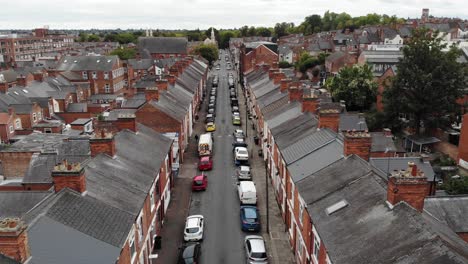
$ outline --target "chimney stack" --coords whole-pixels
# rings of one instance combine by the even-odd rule
[[[173,66],[169,69],[170,76],[171,75],[175,75],[173,76],[177,77],[179,76],[179,72],[177,67]]]
[[[169,84],[174,85],[175,85],[176,80],[176,76],[171,74],[167,76],[168,82]]]
[[[286,77],[284,73],[282,72],[278,72],[274,73],[273,77],[273,81],[275,85],[276,85],[280,84],[281,80],[285,78]]]
[[[305,112],[316,113],[319,106],[319,99],[316,97],[307,97],[303,96],[302,103],[302,112]]]
[[[273,79],[274,74],[278,71],[274,69],[269,69],[268,72],[269,79]]]
[[[159,98],[159,92],[157,87],[146,87],[145,92],[145,98],[147,102],[154,100],[157,101]]]
[[[74,190],[80,193],[86,192],[86,184],[85,171],[83,167],[82,167],[80,163],[69,163],[68,163],[67,159],[53,167],[52,174],[55,192],[59,192],[61,190],[65,188],[69,188]]]
[[[278,62],[274,61],[276,62],[273,62],[271,68],[277,70],[279,69],[279,65]]]
[[[392,137],[392,133],[390,128],[384,128],[383,131],[385,136],[388,137]]]
[[[366,131],[362,132],[363,131],[347,131],[343,133],[344,135],[344,155],[346,156],[354,154],[360,156],[363,160],[369,161],[372,142],[371,134]]]
[[[26,225],[18,218],[0,218],[0,253],[21,263],[25,263],[30,257],[30,252],[27,234],[26,229]]]
[[[330,107],[325,108],[322,104],[318,110],[318,127],[321,128],[328,128],[336,132],[338,132],[340,119],[340,114],[341,110],[339,109],[337,105]]]
[[[39,72],[34,72],[33,75],[34,80],[41,82],[43,82],[44,78],[44,74],[43,73],[38,71]]]
[[[93,138],[91,138],[89,142],[90,144],[91,153],[91,157],[94,157],[101,153],[106,154],[112,157],[116,154],[114,135],[113,133],[109,132],[107,132],[103,129],[99,130],[97,130]]]
[[[392,206],[402,201],[407,203],[420,212],[424,211],[423,210],[425,197],[429,195],[430,185],[427,181],[427,179],[422,171],[418,170],[417,166],[413,162],[409,162],[407,170],[399,171],[395,171],[389,178],[387,192],[387,200]]]
[[[290,86],[289,89],[289,102],[297,101],[301,101],[302,100],[302,96],[303,92],[302,88],[300,88],[296,86]]]
[[[284,92],[284,91],[288,90],[289,86],[289,84],[290,84],[292,80],[290,79],[282,79],[280,82],[280,92]]]
[[[167,90],[168,86],[168,80],[166,79],[158,79],[160,80],[156,80],[156,86],[158,89],[159,90]]]
[[[136,126],[136,115],[131,113],[127,113],[129,114],[119,114],[115,123],[119,131],[123,130],[124,129],[128,129],[134,132],[136,132],[137,131]]]

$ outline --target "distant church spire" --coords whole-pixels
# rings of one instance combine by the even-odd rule
[[[211,34],[211,38],[210,39],[214,42],[216,40],[215,37],[214,30],[212,27]]]

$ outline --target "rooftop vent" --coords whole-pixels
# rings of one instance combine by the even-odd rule
[[[27,94],[29,92],[25,89],[22,89],[23,92]]]
[[[95,61],[98,63],[101,61],[99,60]]]
[[[330,215],[348,206],[349,205],[347,201],[346,200],[342,200],[326,208],[326,211],[327,215]]]

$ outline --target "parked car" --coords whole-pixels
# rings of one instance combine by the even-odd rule
[[[208,111],[208,113],[214,115],[212,116],[216,116],[216,113],[214,112],[216,112],[214,108],[209,108]]]
[[[193,180],[192,181],[192,191],[202,191],[206,190],[208,182],[208,179],[206,175],[203,174],[201,175],[194,176]]]
[[[241,206],[240,209],[241,229],[244,231],[253,231],[257,232],[261,230],[259,229],[261,228],[258,210],[256,206]]]
[[[237,106],[233,106],[232,108],[232,112],[239,112],[239,107]]]
[[[248,166],[241,166],[236,170],[237,178],[239,181],[244,180],[252,180],[252,177],[250,171],[250,167]]]
[[[233,114],[232,120],[232,124],[234,125],[238,125],[240,126],[241,124],[241,120],[239,116],[234,116]]]
[[[238,106],[239,104],[238,103],[238,99],[236,98],[231,98],[231,106]]]
[[[215,99],[211,99],[210,97],[209,104],[216,104],[216,100]]]
[[[201,248],[200,243],[189,243],[180,248],[179,255],[178,264],[192,264],[199,263],[199,259],[201,254]]]
[[[220,66],[218,64],[216,67],[216,70],[220,70]]]
[[[215,118],[213,114],[207,114],[206,116],[205,123],[213,123],[215,122]]]
[[[236,129],[233,133],[233,136],[236,138],[243,138],[244,140],[245,136],[244,131],[240,129]]]
[[[213,161],[211,157],[212,156],[203,156],[199,158],[198,169],[202,171],[208,170],[212,170],[213,165]]]
[[[253,264],[264,264],[268,263],[267,260],[267,256],[265,244],[263,237],[255,235],[248,235],[250,236],[246,236],[244,241],[245,247],[248,263]]]
[[[257,194],[255,186],[255,183],[252,181],[240,181],[236,184],[238,184],[238,192],[239,198],[241,205],[245,204],[254,205],[257,203]]]
[[[235,160],[241,161],[244,160],[248,160],[249,158],[248,152],[247,148],[243,147],[236,147],[234,151]]]
[[[201,241],[203,238],[204,221],[204,217],[201,215],[192,215],[188,217],[187,216],[184,232],[184,241]]]
[[[212,132],[216,130],[216,125],[212,122],[210,122],[206,124],[206,132]]]
[[[210,103],[209,105],[208,103],[208,109],[211,108],[215,108],[216,105],[214,103]]]

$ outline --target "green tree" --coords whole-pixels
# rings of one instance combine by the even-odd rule
[[[88,34],[83,32],[80,32],[79,35],[78,41],[81,42],[87,42],[88,40]]]
[[[319,59],[316,57],[311,56],[308,52],[303,52],[299,58],[295,65],[296,70],[300,71],[303,73],[304,73],[309,69],[314,67],[318,65],[320,65]]]
[[[86,41],[93,42],[98,42],[100,41],[100,37],[97,35],[92,34],[88,36],[88,40]]]
[[[229,42],[231,38],[235,37],[235,36],[234,32],[230,31],[224,31],[220,33],[220,42],[218,43],[220,48],[223,49],[228,48],[229,46]]]
[[[136,57],[136,50],[132,48],[119,48],[114,50],[109,54],[112,55],[117,55],[121,60],[125,60],[132,59]]]
[[[369,109],[371,105],[375,102],[377,88],[377,84],[374,80],[373,74],[371,68],[367,65],[353,65],[355,66],[342,68],[337,76],[327,79],[326,86],[329,90],[334,100],[336,101],[345,100],[348,110],[355,111],[357,110],[361,111]]]
[[[322,19],[320,15],[314,14],[315,15],[307,16],[302,24],[301,24],[303,32],[306,35],[308,35],[319,32],[321,30],[322,26]]]
[[[278,38],[288,35],[288,32],[289,24],[285,22],[281,22],[283,23],[276,23],[275,27],[274,28],[274,35]]]
[[[397,66],[397,74],[393,80],[392,85],[387,89],[385,89],[383,101],[386,115],[395,117],[399,114],[406,114],[411,120],[410,126],[414,128],[417,134],[421,133],[421,125],[425,128],[433,128],[440,127],[450,121],[447,117],[456,112],[460,108],[456,103],[456,99],[462,96],[462,93],[467,84],[467,79],[465,78],[466,70],[462,65],[456,61],[461,51],[452,46],[447,52],[442,51],[447,45],[442,43],[442,38],[437,37],[438,33],[432,34],[424,28],[413,31],[413,36],[409,43],[403,50],[403,57],[399,62]]]
[[[240,33],[241,38],[242,37],[244,37],[248,36],[249,32],[249,28],[248,26],[244,26],[239,29]]]
[[[256,28],[256,35],[264,37],[271,37],[272,33],[270,29],[265,27],[260,27]]]
[[[462,178],[451,178],[443,184],[443,187],[447,193],[451,195],[455,195],[468,194],[468,177],[464,176],[460,177]]]
[[[278,63],[278,67],[281,68],[288,68],[292,66],[289,62],[285,61],[281,61]]]
[[[248,30],[248,36],[255,36],[257,32],[255,27],[251,26]]]
[[[204,58],[209,61],[210,64],[212,64],[212,62],[217,60],[218,58],[219,53],[218,48],[216,45],[210,44],[208,45],[202,44],[194,48],[193,52],[194,54],[202,56]]]

